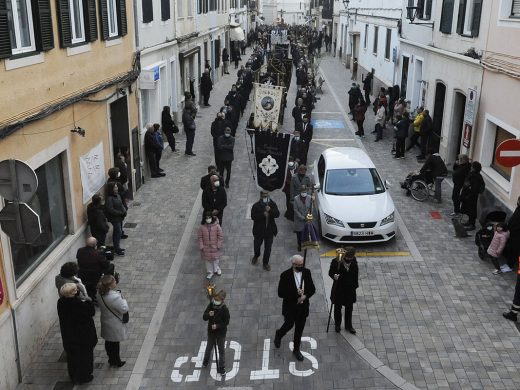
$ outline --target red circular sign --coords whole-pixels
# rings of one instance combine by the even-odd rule
[[[520,140],[516,139],[511,139],[501,142],[496,150],[495,155],[497,162],[503,166],[508,167],[513,167],[520,164]]]

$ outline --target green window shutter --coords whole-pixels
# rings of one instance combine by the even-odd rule
[[[126,0],[117,0],[116,3],[118,11],[118,18],[119,36],[123,36],[127,35],[127,26],[126,5]]]
[[[70,12],[68,0],[57,0],[57,6],[58,22],[60,37],[60,47],[64,48],[69,47],[72,45]]]
[[[452,27],[452,23],[454,7],[454,0],[444,0],[443,2],[441,16],[440,27],[440,31],[447,34],[451,34]]]
[[[95,0],[83,0],[84,16],[85,25],[86,39],[88,42],[92,42],[98,39],[98,34],[96,12],[96,5]]]
[[[8,19],[7,12],[6,0],[0,0],[0,58],[6,58],[11,56],[11,43],[10,39]]]
[[[424,0],[417,0],[417,9],[418,7],[417,14],[417,18],[419,19],[423,19],[424,15],[423,11],[424,9]]]
[[[108,40],[109,36],[108,14],[108,7],[107,0],[99,0],[100,24],[101,22],[101,39],[104,40]]]
[[[145,23],[149,23],[154,20],[153,19],[153,4],[152,0],[142,0],[142,22]],[[161,1],[161,13],[162,11],[163,1]],[[163,19],[161,20],[165,20],[167,19]]]
[[[432,0],[426,0],[425,18],[426,19],[430,20],[431,19],[432,7]]]
[[[170,11],[170,0],[161,0],[161,20],[165,21],[170,19],[171,18]]]
[[[35,38],[36,47],[38,51],[47,51],[54,48],[54,40],[50,4],[49,0],[32,0],[32,6],[34,26]]]
[[[465,13],[466,11],[466,0],[459,0],[459,6],[457,22],[457,28],[456,30],[457,34],[462,35],[464,32]]]
[[[475,0],[473,4],[473,13],[472,22],[471,33],[472,37],[477,37],[479,34],[480,25],[482,8],[482,0]]]

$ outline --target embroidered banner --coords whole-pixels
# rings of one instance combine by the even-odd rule
[[[255,107],[254,126],[257,128],[261,127],[264,128],[270,128],[275,131],[278,127],[280,110],[284,91],[284,87],[279,86],[254,83],[255,91]]]
[[[86,154],[80,157],[80,171],[83,194],[83,203],[87,203],[95,193],[101,189],[105,183],[105,172],[103,148],[103,143],[100,143],[93,148]]]
[[[283,188],[286,176],[287,166],[291,135],[284,133],[276,133],[256,130],[254,142],[255,148],[256,175],[258,187],[267,191],[271,191]]]

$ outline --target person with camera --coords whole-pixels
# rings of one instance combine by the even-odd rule
[[[355,249],[352,247],[348,247],[343,250],[339,249],[339,255],[331,261],[328,275],[334,280],[331,292],[331,302],[334,306],[334,313],[335,331],[339,333],[341,329],[342,315],[342,306],[345,306],[345,329],[352,334],[356,334],[356,330],[352,327],[352,319],[353,305],[356,301],[356,290],[359,286],[358,279],[359,270],[355,254]]]
[[[95,301],[96,297],[96,287],[99,280],[103,274],[114,274],[114,265],[108,260],[103,252],[97,249],[97,241],[93,236],[86,239],[86,245],[83,247],[78,249],[77,252],[76,257],[79,269],[78,274],[85,285],[88,294],[90,298]]]
[[[126,324],[129,320],[129,316],[128,311],[129,309],[127,301],[123,297],[120,290],[116,290],[117,286],[116,279],[111,275],[103,275],[99,281],[97,288],[98,292],[97,297],[99,304],[100,312],[101,336],[105,341],[105,349],[107,354],[110,367],[114,367],[119,368],[125,365],[126,361],[122,361],[120,357],[120,342],[126,340],[128,337]]]
[[[225,375],[225,348],[224,348],[227,329],[230,319],[229,311],[224,302],[227,293],[223,290],[221,290],[214,295],[203,314],[203,320],[208,322],[208,339],[203,360],[203,366],[205,367],[209,364],[209,360],[213,349],[218,350],[218,355],[217,372],[222,375]]]
[[[63,346],[66,353],[68,374],[72,382],[76,384],[87,383],[93,381],[93,376],[94,348],[98,340],[95,326],[93,318],[95,314],[95,309],[92,301],[81,298],[76,283],[64,283],[59,290],[60,297],[57,303],[57,309]]]

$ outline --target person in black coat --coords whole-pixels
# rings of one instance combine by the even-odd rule
[[[219,162],[217,158],[217,141],[220,136],[224,134],[226,127],[230,127],[229,122],[225,118],[225,114],[222,112],[218,112],[216,118],[211,125],[211,134],[212,138],[216,165],[219,166]]]
[[[203,320],[208,322],[207,333],[208,331],[208,339],[203,360],[203,366],[206,367],[209,363],[210,356],[216,345],[218,349],[218,357],[217,372],[223,376],[225,373],[225,341],[227,330],[227,326],[229,325],[230,317],[229,311],[224,302],[226,295],[225,291],[222,290],[215,294],[203,314]]]
[[[301,98],[297,98],[297,101],[295,106],[292,110],[292,116],[294,119],[294,126],[295,130],[298,125],[298,124],[302,122],[302,111],[303,99]]]
[[[463,225],[468,231],[475,230],[475,224],[477,213],[478,198],[485,188],[485,183],[480,173],[481,169],[481,164],[474,160],[471,164],[471,170],[467,177],[460,195],[461,201],[461,212],[468,215],[469,219],[467,223]]]
[[[365,102],[367,106],[371,104],[370,98],[370,94],[372,90],[372,85],[373,75],[370,71],[366,76],[363,81],[363,88],[365,96]]]
[[[252,264],[256,265],[260,256],[261,245],[264,243],[263,264],[263,268],[269,272],[271,268],[269,262],[272,245],[274,237],[277,235],[278,231],[275,219],[279,217],[280,213],[277,205],[269,196],[269,192],[262,190],[260,193],[260,200],[254,204],[251,209],[251,218],[253,221],[254,255],[252,259]]]
[[[205,69],[202,75],[200,89],[201,87],[201,93],[203,97],[203,102],[204,106],[209,107],[210,105],[209,103],[210,93],[212,89],[213,83],[210,76],[209,71],[208,69]]]
[[[348,98],[349,114],[353,116],[354,116],[354,108],[362,96],[361,92],[356,83],[352,83],[352,85],[349,91],[348,90],[349,100]]]
[[[222,53],[223,69],[223,73],[225,74],[229,74],[229,63],[230,57],[227,48],[223,48]]]
[[[403,113],[403,118],[396,124],[395,128],[396,146],[395,145],[396,153],[394,158],[401,159],[405,157],[405,142],[408,134],[410,123],[408,111]]]
[[[222,175],[224,174],[224,170],[226,170],[225,188],[229,188],[230,177],[231,173],[231,169],[232,163],[234,159],[234,154],[235,138],[231,134],[231,129],[227,127],[224,134],[219,137],[217,141],[217,148],[216,152],[215,159],[220,165],[218,168],[219,173]]]
[[[154,128],[152,124],[148,124],[144,139],[145,153],[149,163],[150,172],[152,178],[156,178],[161,177],[166,175],[160,171],[158,162],[157,155],[162,149],[155,136],[155,132]]]
[[[278,288],[278,296],[283,299],[282,308],[282,313],[284,317],[284,322],[280,329],[276,330],[274,341],[275,347],[280,349],[281,340],[285,335],[294,326],[295,328],[293,341],[294,343],[293,353],[298,361],[303,361],[304,358],[300,351],[301,339],[307,318],[309,314],[309,299],[315,294],[315,288],[310,270],[304,268],[303,256],[297,255],[291,256],[291,263],[292,267],[281,273]]]
[[[183,125],[185,134],[186,134],[186,138],[185,155],[189,156],[193,156],[197,155],[192,151],[195,137],[196,125],[194,119],[196,115],[196,110],[193,106],[193,102],[190,100],[185,101],[185,107],[183,111],[182,118]]]
[[[344,254],[336,256],[331,262],[328,275],[334,280],[330,298],[331,302],[334,306],[334,311],[335,331],[339,333],[341,329],[342,315],[342,306],[345,306],[345,329],[352,334],[357,334],[352,325],[352,319],[353,305],[356,301],[356,290],[359,286],[358,279],[359,270],[355,254],[355,249],[351,247],[344,248]]]
[[[57,309],[63,346],[67,356],[67,367],[69,376],[73,383],[81,384],[91,382],[93,379],[94,348],[97,343],[97,334],[93,319],[95,312],[94,304],[88,300],[79,299],[77,285],[73,283],[65,283],[60,289],[60,297],[57,303]]]
[[[208,212],[219,219],[219,224],[222,226],[223,214],[224,209],[227,205],[227,195],[225,190],[222,186],[219,176],[214,175],[210,177],[210,187],[205,189],[202,194],[202,206],[204,211],[203,216]]]
[[[309,116],[306,114],[304,114],[301,122],[297,125],[295,130],[299,132],[301,144],[300,157],[300,163],[306,166],[307,162],[307,158],[308,152],[313,136],[313,126],[309,122]]]
[[[219,180],[220,182],[224,182],[224,180],[222,176],[218,174],[217,167],[213,165],[209,165],[207,169],[208,173],[208,174],[201,177],[200,182],[200,187],[203,191],[206,189],[211,187],[211,176],[215,175],[219,176]]]
[[[428,146],[430,138],[433,132],[433,120],[429,114],[429,110],[423,110],[424,117],[421,123],[420,134],[420,138],[421,154],[416,157],[419,159],[424,159],[426,156]]]
[[[78,267],[78,274],[85,286],[88,295],[94,302],[96,299],[96,287],[100,277],[104,274],[114,274],[114,266],[105,256],[102,252],[97,249],[97,241],[93,236],[86,239],[86,246],[78,249],[76,256]]]
[[[172,152],[176,152],[176,141],[174,135],[176,133],[179,131],[177,126],[176,126],[174,121],[170,112],[170,106],[164,106],[161,115],[161,126],[164,133],[165,134]]]
[[[449,216],[457,216],[460,212],[460,194],[467,176],[469,174],[471,167],[471,163],[470,163],[467,155],[461,153],[453,166],[453,171],[452,178],[454,186],[452,192],[452,198],[454,210]]]
[[[507,242],[504,254],[507,260],[507,263],[511,269],[517,264],[518,259],[520,256],[520,196],[517,200],[517,206],[511,216],[507,222],[507,226],[509,230],[510,234],[509,238]]]
[[[104,246],[105,244],[106,236],[109,230],[109,228],[102,203],[102,199],[99,194],[95,194],[92,198],[92,202],[87,206],[87,219],[90,230],[92,236],[95,237],[99,246]]]
[[[105,202],[105,214],[108,221],[113,225],[113,243],[115,255],[124,256],[125,252],[123,248],[120,247],[120,241],[123,234],[122,223],[127,213],[126,209],[119,195],[117,185],[113,182],[107,183],[107,193],[108,195]]]

